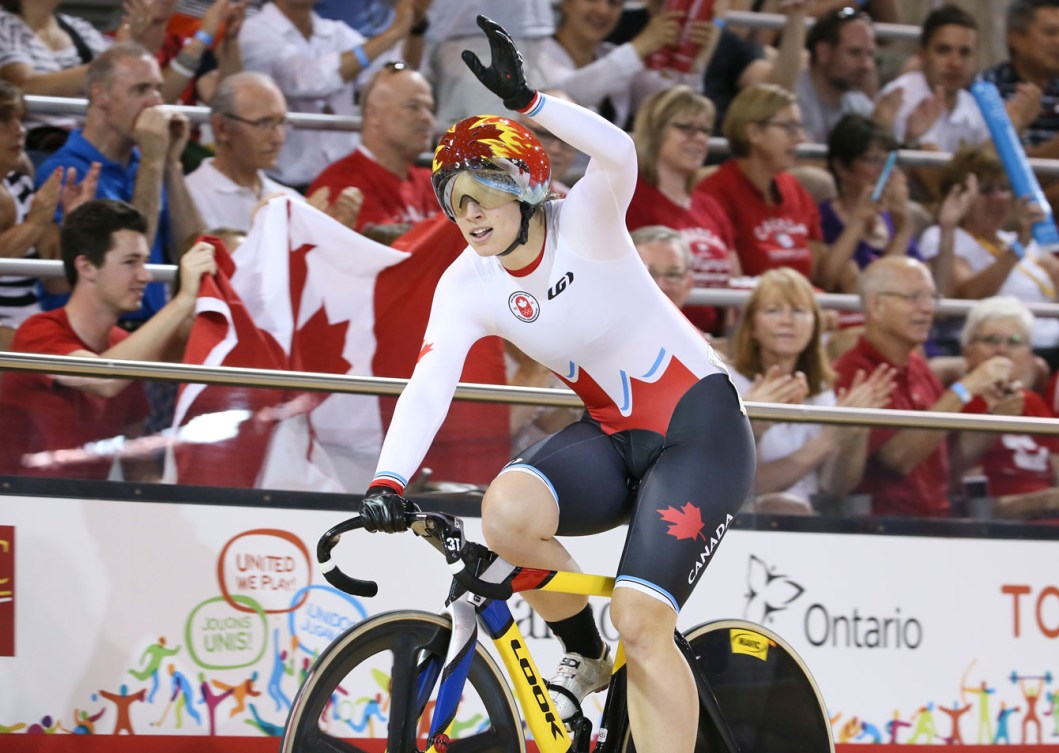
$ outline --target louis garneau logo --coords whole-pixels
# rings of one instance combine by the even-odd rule
[[[516,291],[510,295],[508,305],[511,312],[515,317],[524,322],[530,323],[534,321],[539,317],[540,311],[540,306],[536,298],[530,293],[523,291]]]

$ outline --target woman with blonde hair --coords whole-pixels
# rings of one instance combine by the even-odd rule
[[[705,160],[714,123],[715,109],[709,99],[681,84],[655,94],[645,101],[636,116],[633,133],[639,170],[635,192],[626,215],[626,225],[630,231],[647,226],[661,225],[679,231],[691,250],[693,263],[689,271],[695,287],[727,287],[729,279],[742,275],[738,257],[734,250],[735,232],[725,212],[715,199],[705,193],[692,191],[696,174]],[[706,306],[685,307],[684,312],[697,327],[713,334],[720,334],[724,323],[715,308]]]
[[[775,267],[793,267],[823,289],[833,289],[836,272],[828,267],[818,211],[815,200],[789,171],[794,166],[797,146],[804,141],[804,129],[800,109],[792,92],[774,84],[758,84],[742,90],[729,107],[722,132],[728,140],[732,156],[715,172],[700,183],[695,190],[704,192],[715,199],[725,211],[736,231],[735,245],[744,274],[756,276]]]
[[[884,364],[869,376],[860,372],[849,390],[836,395],[832,387],[834,375],[823,348],[821,311],[809,282],[798,272],[787,267],[765,271],[750,297],[733,340],[732,380],[745,400],[831,407],[883,408],[887,404],[896,370]],[[759,505],[782,501],[808,512],[811,496],[819,492],[844,496],[859,483],[867,453],[868,427],[753,422],[759,460],[754,483]]]

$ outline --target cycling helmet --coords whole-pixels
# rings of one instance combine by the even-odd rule
[[[452,126],[441,139],[435,151],[432,164],[432,182],[438,201],[449,218],[455,220],[451,199],[453,180],[460,172],[469,171],[473,178],[483,185],[509,193],[526,207],[531,209],[545,200],[550,190],[550,163],[546,152],[534,134],[520,124],[507,118],[493,115],[480,115],[463,119]]]

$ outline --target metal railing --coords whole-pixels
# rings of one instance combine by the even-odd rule
[[[293,127],[309,130],[360,132],[362,120],[359,116],[347,116],[292,112],[286,116]],[[36,114],[83,115],[87,107],[87,100],[83,98],[66,98],[30,95],[25,97],[30,112]],[[899,150],[897,163],[909,167],[942,167],[952,160],[952,153],[920,150]],[[207,123],[211,114],[208,107],[198,106],[164,105],[165,108],[185,114],[193,124]],[[1045,176],[1059,175],[1059,159],[1032,158],[1028,161],[1035,174]],[[827,148],[826,144],[806,143],[798,146],[797,155],[801,159],[826,160]],[[730,152],[727,139],[720,137],[710,137],[710,149],[714,154],[724,155]],[[420,158],[420,163],[429,164],[431,155],[425,152]]]
[[[213,366],[207,366],[6,352],[0,352],[0,370],[106,378],[119,378],[352,394],[398,395],[407,383],[405,379]],[[1059,421],[1050,419],[958,414],[926,411],[882,410],[747,402],[746,409],[753,420],[945,430],[998,431],[1059,436]],[[455,395],[456,399],[480,402],[579,408],[584,403],[570,390],[459,383]]]
[[[785,25],[787,19],[786,15],[745,11],[728,11],[724,17],[727,24],[759,29],[782,29]],[[918,41],[922,32],[922,27],[915,25],[884,23],[873,23],[876,37],[880,39],[901,39]],[[815,22],[814,18],[808,17],[805,22],[807,27],[811,27]]]
[[[61,262],[52,260],[0,259],[0,275],[15,275],[42,278],[62,278],[64,274]],[[727,306],[742,307],[751,295],[751,290],[715,288],[695,288],[689,298],[689,304],[696,305]],[[862,307],[858,296],[849,294],[821,294],[816,295],[822,308],[844,311],[861,311]],[[942,299],[936,306],[935,315],[946,317],[965,316],[978,301],[961,299]],[[147,268],[157,282],[173,282],[176,278],[176,265],[148,264]],[[1059,303],[1026,303],[1025,305],[1036,317],[1059,318]]]

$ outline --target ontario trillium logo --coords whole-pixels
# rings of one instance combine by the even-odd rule
[[[769,566],[763,559],[751,554],[748,561],[747,578],[747,600],[744,611],[744,618],[765,625],[772,623],[774,614],[785,610],[804,593],[805,588],[786,575],[777,572],[777,568]]]

